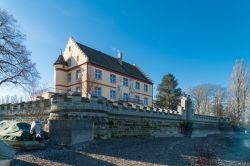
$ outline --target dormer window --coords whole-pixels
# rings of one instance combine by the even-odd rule
[[[71,46],[69,46],[69,52],[71,52]]]

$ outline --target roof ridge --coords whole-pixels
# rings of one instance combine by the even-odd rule
[[[105,53],[101,51],[88,46],[78,42],[76,42],[76,43],[88,48],[93,50],[102,54],[106,54],[105,55],[110,57],[116,59],[115,57]],[[127,62],[126,61],[126,63],[127,63]]]
[[[110,57],[116,60],[117,60],[117,58],[113,56],[103,52],[99,50],[93,48],[85,45],[78,42],[76,42],[76,43],[81,45],[90,49],[95,50],[95,51]],[[126,63],[132,66],[134,66],[134,65],[128,62],[124,61],[121,62]]]
[[[103,52],[90,47],[75,41],[76,44],[81,50],[88,58],[90,63],[96,64],[112,70],[132,76],[132,77],[140,79],[149,83],[153,83],[151,79],[139,68],[132,64],[125,61],[123,61],[122,65],[118,63],[118,58],[115,57],[107,54]]]

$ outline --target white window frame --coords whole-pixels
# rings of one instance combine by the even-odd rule
[[[111,89],[110,92],[110,99],[111,99],[115,100],[116,98],[116,91]]]
[[[100,96],[102,95],[102,88],[100,87],[95,87],[94,91],[94,95],[99,97]]]
[[[128,93],[123,93],[123,101],[128,101],[129,98]],[[126,96],[126,97],[125,98],[125,96]]]
[[[136,103],[140,103],[140,96],[137,95],[136,97],[135,95]]]
[[[128,87],[128,78],[123,78],[123,85],[124,87]]]
[[[77,70],[76,71],[76,80],[79,80],[81,77],[81,70],[79,69]]]
[[[144,97],[144,105],[148,105],[148,98],[146,97]]]
[[[140,82],[136,82],[135,87],[137,90],[140,90]]]
[[[116,75],[112,74],[110,74],[110,83],[115,84],[116,84]]]
[[[148,85],[146,84],[144,84],[144,92],[148,92]]]
[[[95,72],[95,79],[98,80],[102,80],[102,70],[96,69]]]

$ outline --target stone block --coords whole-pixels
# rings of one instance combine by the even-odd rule
[[[93,140],[93,121],[89,119],[83,119],[77,120],[73,119],[67,120],[69,119],[63,120],[65,119],[59,119],[57,120],[50,120],[50,124],[49,128],[51,141],[52,144],[60,145],[64,145],[71,146],[71,145],[87,141]]]

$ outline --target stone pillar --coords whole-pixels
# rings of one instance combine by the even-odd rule
[[[65,95],[63,94],[55,94],[51,96],[51,104],[58,103],[63,103],[65,98]]]
[[[191,96],[183,96],[181,99],[181,107],[183,108],[182,111],[182,119],[188,121],[192,120],[194,113],[192,109],[192,103],[190,97]]]
[[[60,117],[56,119],[50,119],[49,122],[49,130],[51,143],[56,145],[71,146],[75,144],[80,143],[87,141],[93,140],[94,136],[94,124],[92,120],[88,118],[77,119],[73,119]]]
[[[81,93],[79,92],[74,92],[72,95],[72,102],[75,103],[80,103],[81,101]]]

